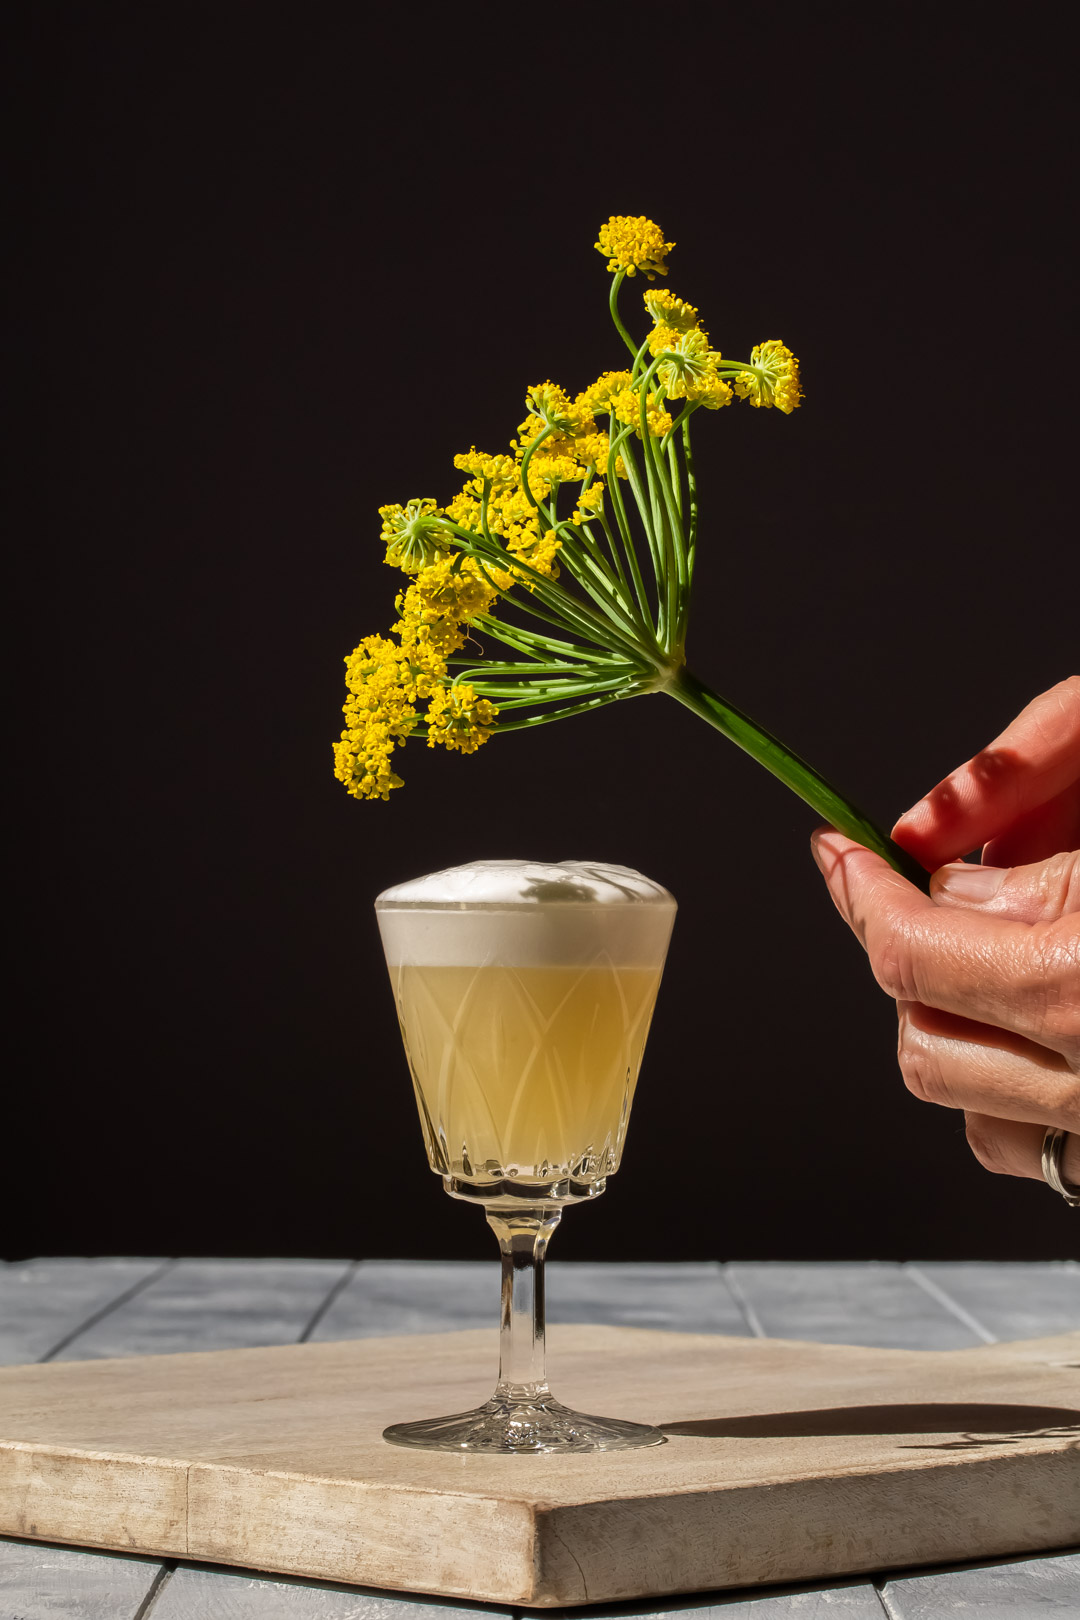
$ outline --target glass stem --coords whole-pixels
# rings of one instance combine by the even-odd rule
[[[544,1264],[548,1242],[561,1217],[561,1209],[526,1207],[510,1212],[488,1208],[485,1215],[499,1241],[502,1259],[502,1280],[499,1382],[494,1395],[495,1400],[532,1404],[550,1396],[545,1367],[545,1317]]]

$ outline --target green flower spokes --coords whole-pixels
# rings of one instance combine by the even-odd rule
[[[685,646],[699,529],[699,507],[691,443],[691,419],[701,407],[715,412],[736,398],[790,415],[802,399],[797,360],[779,339],[758,345],[748,361],[728,361],[711,343],[694,306],[658,287],[643,294],[651,329],[639,343],[619,315],[619,293],[627,277],[666,275],[667,244],[657,225],[646,219],[616,216],[602,226],[597,244],[612,271],[611,318],[629,353],[629,369],[606,372],[573,398],[550,380],[526,390],[526,416],[505,454],[470,451],[454,458],[465,485],[443,508],[430,498],[380,508],[387,561],[406,575],[390,636],[367,636],[347,659],[346,727],[335,749],[337,775],[356,798],[385,798],[402,783],[390,764],[395,748],[412,736],[468,754],[497,732],[522,730],[640,694],[667,692],[744,748],[841,830],[882,854],[909,877],[923,880],[922,870],[875,825],[784,744],[702,685],[685,666]]]

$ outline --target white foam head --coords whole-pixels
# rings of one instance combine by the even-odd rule
[[[545,863],[514,860],[492,860],[468,863],[396,885],[380,894],[375,903],[385,951],[389,965],[481,965],[488,962],[519,966],[581,964],[603,956],[619,966],[662,964],[677,905],[669,891],[633,869],[607,863],[580,861]]]

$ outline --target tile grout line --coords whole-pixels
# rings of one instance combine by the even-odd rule
[[[732,1296],[752,1335],[763,1339],[769,1337],[754,1307],[746,1295],[741,1285],[731,1272],[730,1263],[721,1263],[721,1279]]]
[[[163,1262],[157,1269],[109,1302],[63,1337],[44,1355],[38,1359],[43,1363],[48,1362],[65,1349],[81,1334],[97,1324],[112,1312],[125,1304],[162,1277],[177,1263],[177,1257],[171,1257]]]
[[[886,1589],[889,1583],[889,1576],[873,1579],[871,1584],[878,1598],[887,1620],[904,1620],[902,1613],[893,1606],[892,1600],[887,1594]]]
[[[984,1344],[995,1344],[1001,1341],[973,1315],[930,1278],[926,1276],[916,1264],[906,1261],[902,1266],[902,1272],[914,1282],[927,1294],[946,1309],[981,1340]]]
[[[357,1273],[360,1261],[354,1260],[347,1264],[342,1276],[332,1285],[325,1298],[316,1309],[296,1342],[305,1344],[309,1339],[310,1335],[326,1315],[332,1305]]]
[[[172,1578],[176,1568],[176,1562],[172,1561],[163,1564],[131,1620],[146,1620],[154,1606],[160,1593]]]

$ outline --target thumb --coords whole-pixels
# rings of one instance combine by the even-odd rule
[[[956,862],[941,867],[930,878],[930,896],[939,904],[978,910],[982,913],[1030,924],[1058,919],[1064,915],[1080,911],[1080,851],[1058,853],[1043,861],[1012,867],[995,867]]]

